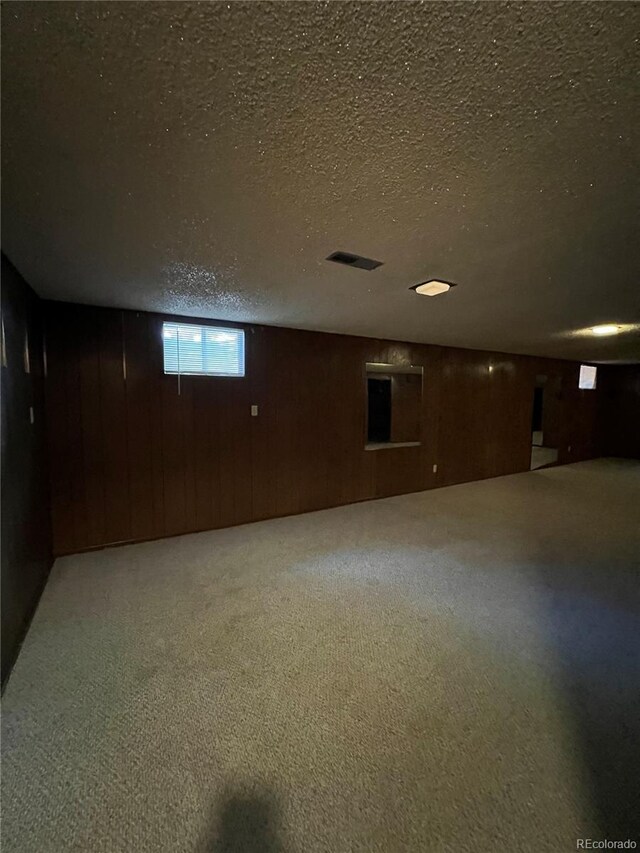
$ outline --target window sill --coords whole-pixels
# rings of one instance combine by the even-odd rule
[[[411,447],[416,447],[421,446],[421,442],[417,441],[415,442],[392,442],[370,443],[366,444],[364,449],[367,451],[382,450]]]

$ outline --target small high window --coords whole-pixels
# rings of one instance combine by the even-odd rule
[[[164,374],[225,376],[226,377],[242,377],[245,373],[244,340],[244,331],[240,329],[167,322],[163,322]]]
[[[588,390],[596,390],[597,374],[597,367],[583,364],[580,368],[579,379],[579,389]]]

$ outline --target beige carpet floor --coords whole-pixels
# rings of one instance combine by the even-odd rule
[[[640,724],[640,463],[598,460],[239,527],[58,559],[3,700],[3,853],[247,851],[298,853],[369,851],[571,851],[578,837],[637,839]]]

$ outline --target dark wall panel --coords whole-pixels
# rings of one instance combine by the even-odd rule
[[[640,365],[602,367],[599,372],[598,383],[600,394],[600,434],[603,454],[608,455],[640,459]]]
[[[393,399],[391,425],[391,441],[396,442],[410,442],[419,440],[422,420],[421,414],[422,378],[419,374],[399,374],[391,376],[391,391]]]
[[[100,356],[100,367],[99,380],[102,398],[102,428],[104,455],[104,495],[105,507],[104,514],[105,536],[108,541],[127,541],[134,537],[131,525],[132,505],[131,500],[132,458],[128,448],[127,396],[124,372],[124,313],[120,311],[91,309],[97,317],[97,328]]]
[[[446,349],[443,354],[441,393],[439,411],[440,416],[438,458],[438,485],[447,485],[494,476],[493,457],[494,432],[497,428],[504,434],[504,413],[494,407],[493,382],[504,382],[497,370],[490,373],[492,362],[491,354],[471,351]],[[512,461],[514,444],[518,445],[525,439],[513,429],[501,451]],[[511,471],[525,470],[518,457],[512,466]]]
[[[562,389],[561,378],[553,375],[547,377],[547,381],[543,389],[543,405],[542,418],[543,444],[548,447],[555,448],[559,447],[561,440],[560,425],[561,427],[561,415],[560,408],[562,396]]]
[[[2,317],[3,339],[1,417],[2,510],[1,514],[2,560],[2,683],[6,679],[42,590],[52,562],[45,425],[42,303],[7,260],[2,255]],[[74,543],[73,529],[74,489],[81,490],[83,478],[80,468],[61,478],[61,499],[63,506],[56,515],[63,537]],[[66,389],[60,386],[59,411],[66,409]],[[65,437],[60,443],[60,450],[67,455],[71,446]],[[25,360],[25,345],[28,350],[28,370]],[[66,428],[62,418],[57,421]],[[34,412],[31,423],[30,408]]]
[[[73,444],[69,426],[70,396],[67,379],[72,342],[68,332],[68,321],[72,308],[67,315],[58,309],[49,307],[46,328],[46,347],[51,356],[47,358],[46,394],[47,408],[48,455],[51,485],[51,517],[54,534],[54,544],[64,542],[66,551],[80,550],[83,546],[76,538],[74,516],[74,476],[68,457],[78,453],[78,446]],[[96,455],[102,455],[103,447],[100,421],[100,434],[94,437]],[[93,531],[96,541],[98,536],[104,541],[104,530],[101,526]],[[104,510],[104,500],[101,494],[96,512]],[[93,383],[98,387],[99,369],[95,369]],[[101,492],[103,476],[101,471],[98,481]],[[92,336],[94,349],[97,357],[98,349]]]
[[[69,347],[68,355],[69,365],[77,375],[78,387],[69,390],[68,401],[73,394],[75,400],[68,408],[77,413],[79,430],[78,443],[78,452],[81,459],[84,482],[84,514],[83,541],[90,542],[106,535],[104,491],[105,467],[105,444],[103,438],[103,425],[101,383],[95,380],[100,374],[100,349],[96,345],[98,334],[98,314],[81,309],[66,318],[72,322],[66,326],[63,319],[62,327],[66,341],[64,345]],[[89,316],[90,322],[84,321]]]
[[[536,374],[543,373],[558,380],[560,461],[577,461],[597,454],[602,425],[598,405],[600,393],[577,390],[577,363],[257,326],[246,326],[246,378],[166,377],[163,370],[161,315],[50,303],[48,321],[49,358],[48,407],[50,417],[54,552],[65,553],[120,541],[145,539],[230,525],[395,494],[529,470],[532,408]],[[424,367],[419,446],[366,451],[366,395],[365,362],[420,365]],[[259,416],[251,417],[251,405],[259,406]]]

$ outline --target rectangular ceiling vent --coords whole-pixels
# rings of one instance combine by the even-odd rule
[[[338,251],[328,256],[327,260],[352,267],[371,271],[382,265],[383,262],[344,252]]]

